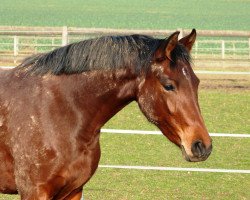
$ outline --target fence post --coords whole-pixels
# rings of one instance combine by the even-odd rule
[[[62,33],[62,46],[63,46],[67,45],[68,41],[68,30],[67,26],[63,26]]]
[[[18,42],[19,44],[18,36],[14,36],[14,49],[13,47],[14,51],[14,62],[16,65],[17,59],[16,57],[18,56]]]
[[[223,39],[221,42],[222,53],[221,51],[222,55],[222,59],[226,58],[225,57],[225,41]]]

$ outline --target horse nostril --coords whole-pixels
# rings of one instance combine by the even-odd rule
[[[194,142],[193,143],[191,149],[192,152],[194,156],[201,157],[202,157],[206,154],[206,150],[204,144],[199,140]]]

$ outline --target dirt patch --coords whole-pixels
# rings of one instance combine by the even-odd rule
[[[201,81],[200,84],[200,88],[203,89],[211,89],[230,90],[241,90],[250,91],[250,75],[223,75],[199,74],[198,77],[199,77]]]

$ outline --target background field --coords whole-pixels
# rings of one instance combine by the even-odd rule
[[[165,29],[188,28],[228,30],[250,30],[250,0],[222,0],[200,1],[190,0],[186,1],[176,0],[159,0],[139,0],[135,1],[129,0],[112,1],[104,0],[85,1],[75,0],[71,1],[57,0],[36,1],[26,0],[21,2],[16,0],[1,0],[0,13],[0,25],[45,26],[64,26],[118,28],[145,29]],[[185,172],[145,171],[135,170],[107,169],[100,168],[92,179],[84,188],[86,200],[108,200],[171,199],[238,199],[245,200],[250,199],[250,174],[244,174]],[[116,135],[108,133],[104,133],[101,138],[102,156],[100,164],[125,165],[143,165],[173,167],[240,169],[250,169],[250,139],[230,138],[213,138],[214,151],[206,162],[198,163],[188,163],[183,160],[180,150],[161,135]],[[249,76],[221,75],[199,75],[201,82],[199,99],[205,121],[210,132],[243,133],[250,134],[250,80]],[[106,124],[104,128],[152,130],[157,130],[154,126],[148,123],[137,107],[136,103],[132,103]],[[17,200],[19,196],[0,195],[0,200]],[[239,70],[235,68],[229,70]]]
[[[21,4],[19,0],[1,0],[0,13],[0,25],[43,26],[65,26],[88,27],[120,28],[143,29],[165,29],[188,28],[207,29],[230,30],[249,30],[250,26],[250,17],[249,13],[250,7],[250,0],[202,0],[198,1],[194,0],[189,0],[185,1],[179,0],[117,0],[116,1],[110,0],[60,0],[24,0]]]

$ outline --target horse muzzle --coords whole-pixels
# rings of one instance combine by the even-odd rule
[[[182,153],[185,159],[190,162],[195,162],[204,161],[208,158],[212,151],[212,143],[209,147],[205,148],[207,147],[201,142],[203,141],[198,140],[194,142],[193,142],[191,146],[191,149],[192,155],[187,154],[185,149],[183,145],[181,145]]]

